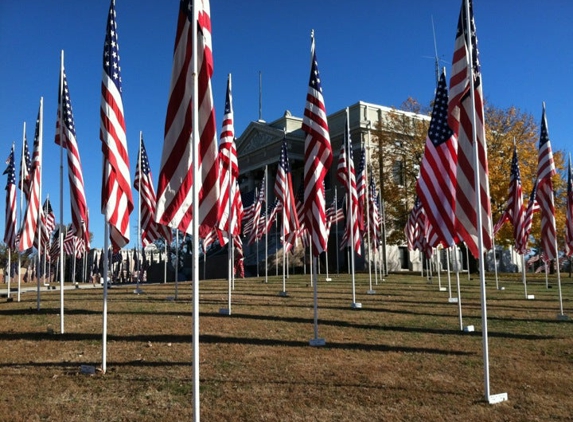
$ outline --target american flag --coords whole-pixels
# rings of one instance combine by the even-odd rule
[[[352,147],[348,119],[348,108],[346,114],[345,138],[341,146],[337,170],[337,176],[339,181],[345,188],[347,193],[346,197],[348,202],[346,205],[350,211],[347,215],[344,239],[351,240],[355,244],[351,247],[359,254],[362,252],[360,246],[361,242],[360,236],[359,211],[355,172],[352,154]],[[346,246],[343,241],[342,247]]]
[[[260,237],[258,234],[258,229],[262,206],[265,201],[265,178],[263,177],[260,188],[259,189],[257,198],[252,216],[250,230],[245,234],[249,234],[248,244],[252,244],[254,242]]]
[[[192,217],[193,185],[195,181],[199,200],[199,235],[203,237],[216,227],[219,214],[219,172],[217,138],[211,84],[211,78],[213,71],[213,62],[211,42],[211,26],[209,0],[196,2],[198,21],[198,34],[192,34],[193,9],[191,0],[181,0],[180,5],[174,51],[170,91],[165,123],[165,133],[157,193],[157,208],[156,217],[158,222],[188,233],[192,232]],[[192,105],[194,95],[197,95],[199,134],[199,140],[192,140]],[[193,93],[192,62],[193,44],[197,40],[198,93]],[[193,142],[198,142],[199,163],[192,163]],[[199,180],[193,181],[193,166],[198,166]]]
[[[537,180],[535,180],[532,191],[530,195],[529,200],[524,216],[523,227],[524,227],[522,244],[527,244],[532,226],[533,214],[540,211],[539,205],[537,201]]]
[[[55,215],[52,208],[49,198],[44,201],[42,208],[43,211],[41,215],[42,221],[42,227],[43,231],[42,236],[42,244],[45,249],[47,249],[49,245],[49,241],[52,234],[56,226]]]
[[[27,140],[24,134],[23,143],[23,147],[20,166],[21,166],[19,185],[18,186],[20,190],[24,193],[26,201],[29,201],[30,190],[31,172],[31,159],[28,146]]]
[[[453,131],[448,125],[448,96],[445,72],[441,73],[436,91],[431,120],[426,140],[425,149],[420,168],[420,175],[417,182],[416,191],[429,222],[435,229],[436,236],[431,246],[436,247],[440,244],[446,247],[454,245],[458,241],[455,229],[455,209],[457,150],[457,145],[453,136]]]
[[[110,226],[110,238],[113,250],[116,251],[129,242],[129,217],[134,207],[131,190],[129,162],[122,98],[122,84],[115,7],[115,0],[111,0],[108,16],[103,56],[102,97],[100,112],[100,138],[102,142],[103,162],[102,194],[101,198],[102,210],[106,221]]]
[[[520,254],[525,254],[527,250],[527,242],[525,242],[524,229],[524,215],[523,194],[519,164],[518,159],[517,149],[514,145],[514,150],[512,159],[511,168],[509,192],[507,207],[510,215],[510,220],[513,226],[513,232],[516,250]]]
[[[257,190],[256,188],[251,191],[243,193],[241,193],[241,200],[243,207],[243,213],[241,219],[242,222],[244,222],[243,227],[243,231],[248,232],[245,225],[252,221],[256,205],[256,199],[258,196]]]
[[[6,162],[8,166],[3,174],[7,174],[6,193],[5,224],[4,242],[8,248],[12,249],[15,248],[17,227],[16,212],[17,211],[16,204],[16,185],[14,149],[14,145],[12,146],[10,154]]]
[[[367,198],[367,194],[366,165],[366,152],[364,148],[362,148],[361,153],[356,180],[356,185],[358,204],[358,223],[361,230],[364,230],[364,219],[365,221],[364,205]]]
[[[216,229],[212,229],[202,240],[202,245],[204,254],[206,254],[211,244],[213,244],[216,239],[217,241],[217,234]]]
[[[235,143],[234,122],[234,117],[232,99],[232,84],[231,75],[228,76],[225,104],[225,111],[220,138],[219,151],[221,203],[221,214],[218,224],[219,233],[220,233],[219,239],[222,245],[226,244],[230,236],[228,232],[232,231],[229,227],[230,222],[236,217],[233,214],[233,200],[232,196],[236,179],[239,173],[237,155]]]
[[[537,191],[537,199],[541,213],[541,244],[545,254],[546,262],[557,258],[556,239],[556,229],[554,199],[552,179],[556,172],[551,145],[549,138],[546,116],[545,105],[543,105],[539,145],[537,178],[538,182]]]
[[[64,237],[63,248],[66,255],[70,255],[75,254],[76,246],[76,239],[75,230],[73,226],[74,225],[69,225],[66,231],[66,233]]]
[[[571,158],[569,155],[568,169],[567,176],[568,174],[567,185],[567,193],[566,216],[566,256],[573,256],[573,171],[571,165]]]
[[[481,217],[481,230],[483,245],[486,249],[491,249],[492,243],[490,230],[491,226],[491,219],[486,139],[485,133],[482,86],[476,32],[471,0],[463,0],[458,22],[452,65],[452,72],[450,80],[450,93],[448,109],[448,123],[458,140],[458,156],[456,176],[456,232],[467,245],[474,257],[478,258],[480,245],[478,245],[478,212]],[[475,178],[476,171],[479,176],[480,184],[476,193]],[[469,16],[466,15],[465,1],[469,2]],[[478,193],[481,203],[481,209],[477,209]],[[478,148],[474,150],[474,133]],[[470,45],[466,44],[470,35]],[[473,151],[477,150],[477,158]],[[472,102],[472,89],[474,102]]]
[[[81,161],[76,137],[76,133],[67,79],[64,68],[62,68],[61,80],[62,86],[60,86],[58,102],[58,117],[56,125],[56,132],[55,143],[59,145],[67,150],[68,168],[68,175],[70,187],[70,196],[72,223],[78,237],[83,240],[86,245],[89,245],[89,234],[86,229],[88,222],[88,212]]]
[[[369,194],[368,198],[369,204],[369,228],[371,237],[370,241],[376,251],[379,240],[381,236],[380,227],[380,213],[378,201],[378,196],[375,182],[373,177],[371,175],[369,186]]]
[[[280,158],[277,170],[277,175],[275,180],[274,193],[282,205],[283,244],[286,252],[290,251],[295,245],[299,230],[299,226],[293,189],[291,169],[288,157],[286,135],[283,139]]]
[[[311,236],[313,256],[317,256],[327,250],[327,240],[328,232],[326,222],[324,180],[332,163],[333,156],[321,83],[315,51],[314,37],[313,35],[311,47],[311,62],[310,77],[302,128],[306,135],[305,139],[304,160],[304,214],[305,226]]]
[[[41,197],[41,182],[42,152],[43,124],[43,99],[41,99],[36,124],[31,172],[30,196],[27,208],[23,220],[23,225],[20,238],[19,249],[22,252],[33,247],[37,234],[39,222]]]
[[[139,154],[136,169],[133,186],[139,192],[140,196],[141,219],[140,223],[141,231],[141,240],[144,247],[152,243],[160,238],[164,238],[169,244],[171,241],[171,229],[168,227],[155,222],[156,196],[153,184],[153,180],[148,158],[145,147],[143,137],[141,137]]]
[[[242,199],[238,180],[235,180],[235,182],[231,192],[232,198],[232,216],[230,222],[230,229],[232,234],[236,236],[240,235],[242,227],[243,211],[244,213]]]
[[[416,199],[414,205],[410,213],[404,230],[407,244],[408,251],[413,251],[419,248],[418,241],[420,235],[421,227],[420,225],[423,219],[422,215],[423,211],[422,204],[418,196]]]
[[[295,198],[296,209],[297,215],[299,219],[299,232],[298,237],[301,241],[304,248],[310,246],[310,242],[308,234],[308,230],[306,230],[305,222],[304,205],[304,197],[305,193],[304,184],[304,174],[302,174],[301,179]]]

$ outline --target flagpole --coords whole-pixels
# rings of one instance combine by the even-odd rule
[[[484,253],[482,226],[482,220],[481,197],[480,163],[478,155],[478,146],[476,122],[475,90],[474,85],[473,53],[472,49],[473,43],[471,29],[469,0],[464,0],[465,13],[466,45],[470,47],[467,52],[469,65],[470,96],[472,105],[471,109],[472,117],[472,130],[474,177],[476,201],[476,214],[477,219],[476,224],[479,255],[479,268],[482,316],[482,327],[484,374],[485,399],[491,404],[497,403],[508,399],[507,393],[492,395],[490,393],[489,362],[488,334],[486,294],[485,276]],[[468,266],[468,277],[469,275],[469,264]],[[467,248],[469,258],[469,251]]]
[[[59,111],[58,115],[60,120],[59,128],[60,150],[60,196],[59,200],[60,210],[60,227],[63,227],[63,147],[64,139],[63,132],[64,134],[63,125],[64,127],[63,116],[64,90],[63,86],[64,70],[64,50],[61,50],[59,92]],[[63,259],[60,259],[61,268],[60,275],[60,320],[61,326],[60,333],[64,334],[64,282]],[[59,231],[60,241],[60,258],[63,256],[63,241],[62,230]]]
[[[569,320],[568,316],[564,314],[563,307],[562,295],[561,280],[560,271],[559,258],[558,256],[555,258],[556,264],[557,279],[558,285],[559,300],[560,308],[560,312],[558,316],[556,317],[560,320]],[[558,251],[557,238],[556,236],[555,239],[555,250]]]
[[[168,252],[167,243],[167,239],[163,239],[165,240],[164,249],[165,254],[164,265],[164,284],[166,284],[167,280],[167,260]]]
[[[346,109],[346,137],[347,137],[345,146],[347,153],[347,170],[348,192],[348,207],[350,218],[349,217],[350,227],[349,233],[350,249],[350,256],[352,288],[352,302],[351,307],[354,309],[358,309],[362,307],[361,303],[356,303],[355,274],[355,260],[354,237],[354,223],[355,225],[354,216],[352,210],[352,200],[353,202],[352,194],[350,164],[351,157],[350,140],[350,134],[349,111],[348,106]]]
[[[142,131],[140,131],[139,142],[139,148],[137,168],[139,172],[138,185],[138,236],[137,247],[141,256],[141,244],[142,240],[141,231],[141,191],[142,187],[141,181],[143,176],[142,167],[142,135]],[[141,265],[139,262],[138,274],[136,282],[136,288],[135,293],[139,294],[143,292],[140,289],[139,285],[141,274]]]
[[[175,278],[175,293],[174,300],[178,300],[178,278],[179,258],[179,229],[176,229],[176,247]],[[198,263],[197,261],[197,265],[198,267]],[[196,180],[198,179],[193,179]],[[198,273],[198,268],[197,271]]]
[[[39,180],[38,178],[39,186],[39,195],[38,202],[40,208],[42,203],[41,200],[42,174],[42,154],[43,132],[43,97],[40,97],[40,104],[38,128],[38,149],[39,159],[38,163],[39,167]],[[37,309],[39,312],[41,305],[40,282],[40,278],[41,277],[37,276]],[[38,222],[36,232],[36,234],[40,240],[42,226],[40,217],[40,213],[38,211]],[[38,243],[38,256],[42,255],[41,254],[41,241],[39,240]]]
[[[367,191],[366,196],[366,230],[367,234],[368,256],[369,284],[369,289],[366,294],[372,295],[376,293],[372,287],[372,261],[371,257],[372,249],[371,245],[370,224],[370,216],[369,212],[370,208],[370,184],[368,183]],[[368,180],[368,153],[366,156],[366,162],[364,168],[365,176],[365,185]],[[369,139],[368,144],[367,150],[369,151]],[[367,132],[370,138],[370,131]]]
[[[264,225],[265,243],[265,283],[268,283],[268,232],[267,228],[268,220],[268,208],[269,203],[268,198],[268,165],[265,165],[265,170],[264,174],[265,182],[265,227]]]
[[[192,9],[192,82],[193,86],[192,93],[192,139],[192,160],[193,184],[192,193],[193,203],[192,207],[193,211],[192,226],[192,257],[193,261],[192,272],[192,309],[193,321],[192,344],[193,388],[192,386],[193,408],[193,418],[194,422],[200,422],[199,356],[199,223],[199,194],[197,181],[199,180],[199,148],[200,136],[199,131],[198,82],[198,62],[197,58],[198,50],[198,8],[197,2],[193,0]]]
[[[102,373],[105,374],[107,367],[107,306],[108,284],[108,277],[109,259],[108,255],[109,241],[109,224],[104,215],[104,236],[103,269],[103,316],[102,339]]]
[[[338,218],[336,218],[335,229],[336,253],[337,271],[337,275],[339,275],[339,249],[338,222]],[[334,189],[335,207],[335,216],[336,216],[338,212],[337,188],[336,185]]]
[[[22,162],[25,158],[25,153],[24,144],[26,141],[26,122],[23,123],[22,154],[21,159],[20,180],[22,184],[21,188],[20,199],[20,210],[19,208],[20,223],[23,229],[24,220],[23,213],[23,197],[22,193],[25,192],[25,183],[23,179],[23,167]],[[17,301],[20,302],[21,298],[21,255],[18,251],[18,284]]]

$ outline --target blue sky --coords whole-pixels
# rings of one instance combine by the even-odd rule
[[[409,2],[361,0],[349,2],[293,0],[289,2],[269,0],[254,0],[239,2],[211,0],[215,70],[213,85],[218,127],[222,116],[227,73],[232,73],[236,134],[240,134],[259,113],[259,71],[263,80],[263,118],[268,121],[278,118],[288,109],[297,117],[303,113],[309,70],[310,29],[315,29],[318,59],[327,111],[334,112],[360,100],[388,106],[398,106],[410,96],[427,105],[432,98],[435,84],[432,16],[435,26],[438,54],[449,74],[460,0],[413,0]],[[42,199],[49,193],[59,222],[59,148],[54,144],[60,51],[65,50],[65,64],[83,167],[94,247],[103,247],[103,218],[100,212],[101,169],[102,159],[99,137],[99,116],[102,55],[109,1],[35,0],[22,2],[2,0],[0,6],[0,154],[7,156],[12,142],[21,148],[23,122],[27,122],[27,137],[31,145],[40,95],[44,97],[44,160]],[[573,114],[573,25],[573,3],[568,0],[537,1],[529,0],[474,0],[474,5],[485,96],[494,106],[505,108],[514,105],[540,119],[542,101],[546,102],[550,138],[554,150],[571,151],[570,124]],[[143,131],[154,179],[158,176],[179,1],[116,0],[117,17],[128,142],[133,177],[137,155],[139,131]],[[64,189],[64,223],[71,222],[66,174]],[[137,212],[133,212],[131,222],[131,247],[136,243]],[[4,231],[1,217],[0,232]]]

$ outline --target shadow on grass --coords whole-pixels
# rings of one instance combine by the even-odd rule
[[[441,355],[472,355],[476,353],[461,351],[423,347],[392,346],[381,344],[369,344],[350,342],[328,342],[322,349],[333,349],[367,351],[432,354]],[[200,344],[231,344],[255,346],[303,348],[309,347],[309,341],[288,340],[208,335],[200,335]],[[45,333],[8,333],[3,335],[4,340],[20,340],[37,341],[41,340],[64,341],[94,341],[101,340],[101,334],[65,334],[61,335]],[[148,336],[142,335],[126,336],[108,335],[107,342],[141,342],[164,343],[192,343],[192,336],[170,335],[152,335]],[[26,364],[9,363],[0,365],[9,367]],[[148,365],[146,361],[137,361],[134,365],[140,363]],[[60,365],[71,365],[65,362]]]

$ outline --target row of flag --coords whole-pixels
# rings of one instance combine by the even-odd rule
[[[489,193],[487,152],[485,137],[483,95],[476,33],[471,1],[469,1],[469,17],[463,4],[460,14],[455,43],[449,97],[444,71],[439,78],[419,176],[416,187],[417,198],[405,228],[407,243],[410,250],[418,249],[431,257],[432,249],[440,246],[447,248],[463,240],[474,257],[479,258],[481,247],[491,250],[493,242],[492,236],[508,221],[512,224],[516,252],[526,254],[534,212],[541,211],[541,241],[545,261],[558,258],[552,177],[557,174],[548,133],[545,106],[542,113],[537,176],[528,204],[524,206],[517,150],[515,146],[512,160],[508,200],[500,220],[492,227]],[[573,197],[571,186],[571,169],[569,164],[568,177],[566,247],[566,253],[570,256],[573,252],[573,223],[572,219]]]

